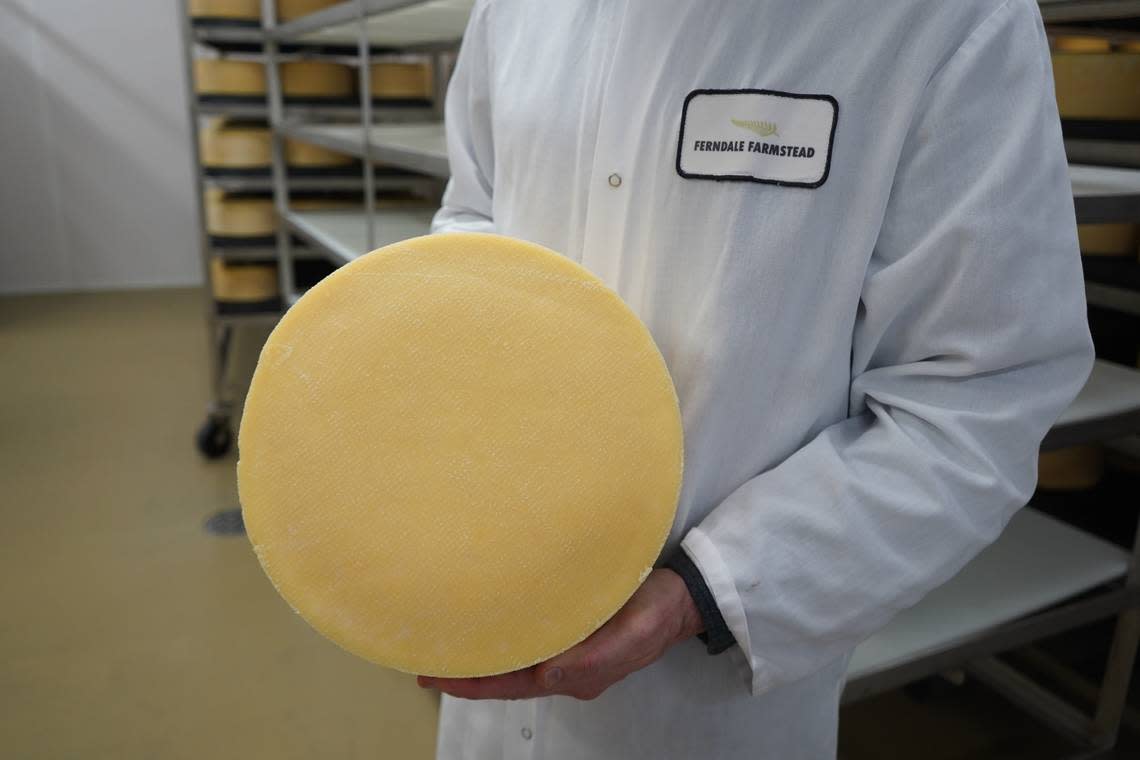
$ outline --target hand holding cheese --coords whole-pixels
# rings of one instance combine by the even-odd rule
[[[418,678],[420,686],[438,688],[448,694],[465,699],[520,699],[556,695],[570,696],[579,699],[594,699],[616,682],[656,661],[673,645],[691,638],[704,630],[700,615],[682,578],[670,569],[654,570],[626,605],[609,621],[586,640],[564,653],[538,666],[488,678],[458,679]]]
[[[672,525],[680,484],[682,451],[679,406],[664,363],[647,330],[613,292],[584,269],[542,247],[494,235],[449,233],[406,241],[362,257],[323,280],[290,309],[266,343],[250,389],[240,431],[239,488],[247,529],[261,563],[281,594],[316,629],[353,653],[389,667],[426,675],[459,678],[515,671],[552,658],[586,638],[622,608],[646,578]]]

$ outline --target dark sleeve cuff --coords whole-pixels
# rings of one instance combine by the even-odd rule
[[[736,644],[736,640],[727,626],[716,602],[697,566],[683,549],[678,548],[665,563],[665,567],[671,569],[681,577],[694,601],[703,622],[705,631],[697,636],[706,644],[709,655],[720,654]]]

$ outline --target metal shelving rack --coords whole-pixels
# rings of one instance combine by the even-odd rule
[[[420,208],[376,208],[374,201],[377,163],[434,178],[440,187],[449,174],[442,121],[448,54],[458,46],[474,1],[470,0],[349,0],[287,23],[275,24],[268,0],[264,0],[266,25],[266,51],[271,61],[281,44],[309,44],[356,47],[355,64],[359,65],[360,117],[356,123],[329,123],[300,114],[286,113],[282,107],[279,83],[270,78],[270,123],[274,133],[274,150],[277,155],[285,138],[299,139],[362,159],[365,207],[360,211],[303,212],[290,209],[287,204],[289,181],[275,164],[274,177],[275,198],[283,227],[279,244],[284,261],[292,256],[290,238],[293,234],[327,254],[336,263],[345,263],[367,251],[429,231],[431,214]],[[435,88],[432,111],[420,119],[394,121],[377,116],[370,96],[371,49],[378,48],[418,52],[432,56]],[[292,284],[282,281],[282,288],[290,302],[296,298]]]
[[[985,683],[1075,743],[1082,753],[1100,753],[1114,746],[1125,707],[1140,631],[1140,531],[1128,551],[1030,508],[1018,512],[1001,537],[952,579],[857,648],[849,665],[845,704],[948,670],[959,669]],[[1116,624],[1104,677],[1096,692],[1094,713],[1087,715],[997,657],[1001,653],[1095,621],[1115,618]],[[1140,371],[1098,360],[1086,386],[1044,441],[1042,450],[1109,441],[1140,433]],[[1140,170],[1107,166],[1137,167],[1137,145],[1127,143],[1065,140],[1070,159],[1096,162],[1097,166],[1070,164],[1077,219],[1081,224],[1140,222]],[[1140,0],[1040,0],[1042,15],[1053,31],[1140,39]],[[1094,282],[1085,282],[1089,304],[1140,315],[1140,291]],[[1050,671],[1074,683],[1082,680],[1049,660]]]
[[[432,211],[419,208],[376,208],[377,190],[409,190],[429,197],[438,195],[448,174],[441,125],[447,54],[457,47],[473,2],[469,0],[350,0],[287,23],[277,24],[275,0],[262,0],[261,24],[198,25],[190,18],[186,0],[182,0],[182,31],[188,96],[187,105],[193,127],[191,153],[197,172],[196,208],[205,282],[210,283],[210,260],[219,256],[230,262],[276,261],[282,307],[255,313],[229,313],[208,297],[207,308],[212,401],[197,437],[199,451],[211,458],[224,455],[232,445],[233,400],[227,395],[226,372],[234,327],[244,324],[272,324],[300,296],[294,278],[294,261],[319,258],[337,267],[378,246],[428,232]],[[204,115],[266,120],[272,130],[272,168],[268,174],[255,176],[212,176],[200,167],[197,131]],[[272,193],[280,222],[272,245],[220,247],[206,233],[202,194],[208,186],[231,192]],[[277,63],[310,57],[359,67],[359,101],[300,105],[284,100]],[[374,101],[370,94],[370,64],[377,49],[430,55],[433,59],[435,88],[430,106],[392,105]],[[266,63],[268,89],[264,100],[197,97],[193,84],[193,59],[203,51]],[[289,136],[362,159],[359,175],[297,176],[287,170],[284,159],[284,140]],[[360,191],[364,202],[361,210],[301,211],[289,208],[290,194],[299,191]],[[381,136],[392,130],[412,136],[412,148],[401,152],[375,140],[364,141],[365,125]],[[439,143],[428,146],[414,142],[420,130]],[[430,162],[416,160],[418,147],[430,155]],[[374,165],[381,161],[391,170],[381,173]],[[325,134],[348,136],[344,139],[326,139]]]

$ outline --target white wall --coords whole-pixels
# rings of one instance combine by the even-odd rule
[[[196,284],[200,279],[184,77],[176,0],[0,0],[0,293]]]

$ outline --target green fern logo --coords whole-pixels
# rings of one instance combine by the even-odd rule
[[[775,136],[779,138],[778,125],[772,122],[751,120],[743,120],[734,118],[730,121],[737,127],[751,131],[762,137],[768,137]]]

